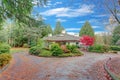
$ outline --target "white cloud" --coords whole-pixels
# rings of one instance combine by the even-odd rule
[[[68,20],[58,18],[56,21],[65,22]]]
[[[86,22],[84,21],[79,21],[76,23],[81,23],[82,24]]]
[[[92,26],[92,28],[97,29],[95,28],[100,28],[100,26]]]
[[[75,36],[79,36],[79,33],[73,32],[67,32],[67,34],[74,35]]]
[[[52,9],[48,10],[44,12],[42,12],[39,14],[46,16],[50,16],[63,17],[75,17],[88,15],[94,12],[93,10],[94,6],[95,5],[84,5],[86,4],[83,5],[79,8],[74,9],[66,7],[67,8],[64,7]]]
[[[34,0],[32,2],[32,4],[37,5],[39,2],[40,1]]]
[[[62,4],[62,2],[57,2],[53,5],[55,6],[59,4]]]
[[[96,19],[91,19],[89,20],[79,21],[76,23],[81,23],[82,24],[86,22],[87,21],[89,21],[91,23],[98,23],[100,22]]]
[[[109,16],[109,14],[103,14],[99,15],[93,15],[93,17],[99,17],[97,18],[102,17]]]
[[[66,28],[66,31],[79,31],[81,29],[79,28]]]
[[[42,18],[43,20],[47,20],[47,18],[43,17]]]

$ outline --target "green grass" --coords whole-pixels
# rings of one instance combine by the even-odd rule
[[[11,48],[10,50],[10,54],[12,54],[20,52],[24,52],[30,50],[27,48]]]

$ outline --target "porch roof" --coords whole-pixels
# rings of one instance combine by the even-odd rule
[[[46,41],[51,42],[79,42],[80,37],[74,36],[75,35],[70,35],[65,33],[63,34],[64,33],[52,36],[42,38]]]

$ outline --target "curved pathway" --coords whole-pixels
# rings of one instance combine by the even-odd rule
[[[92,78],[90,73],[87,73],[90,71],[88,71],[93,64],[101,60],[102,60],[106,59],[110,57],[115,57],[119,55],[117,54],[101,54],[89,53],[85,53],[85,55],[78,57],[59,58],[48,58],[38,57],[30,55],[26,52],[20,52],[22,53],[17,53],[13,55],[13,59],[10,64],[8,68],[3,72],[0,75],[0,80],[95,80]]]

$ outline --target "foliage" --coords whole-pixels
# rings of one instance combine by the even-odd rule
[[[116,44],[117,45],[119,45],[120,47],[120,39],[119,39]]]
[[[61,25],[60,21],[57,21],[56,24],[56,26],[54,30],[54,34],[59,34],[63,31],[61,30],[65,30],[64,29]]]
[[[41,57],[51,57],[52,55],[52,53],[48,50],[43,49],[41,53],[41,54],[38,55]]]
[[[10,54],[9,54],[3,53],[5,54],[0,54],[0,67],[2,67],[9,63],[12,57]]]
[[[43,47],[44,49],[44,41],[42,39],[38,39],[37,44],[38,47],[42,49]]]
[[[69,49],[71,53],[74,53],[77,48],[77,46],[75,45],[67,45],[68,51]]]
[[[83,45],[88,46],[92,46],[94,43],[94,38],[86,35],[83,35],[80,39],[80,41]]]
[[[32,26],[27,25],[20,23],[22,24],[18,24],[18,22],[12,22],[7,24],[6,26],[8,26],[7,29],[4,29],[7,35],[4,36],[7,36],[7,40],[5,41],[8,41],[9,44],[14,47],[21,47],[26,43],[31,47],[36,46],[37,45],[36,41],[37,43],[38,38],[44,37],[45,36],[41,33],[44,33],[45,30],[42,30],[48,25],[44,24],[44,22],[40,20],[38,20],[39,22],[39,26],[33,25],[35,26],[30,27]]]
[[[53,43],[51,46],[52,57],[53,56],[58,56],[63,53],[62,49],[60,47],[57,43]]]
[[[71,51],[69,50],[68,49],[66,46],[67,45],[61,45],[61,49],[65,52],[63,53],[69,53]]]
[[[93,37],[94,37],[94,31],[91,26],[89,22],[87,20],[81,29],[79,33],[80,36],[87,35]]]
[[[117,42],[120,38],[120,26],[118,26],[114,29],[112,39],[112,44],[115,45],[116,45]]]
[[[120,51],[120,46],[110,46],[110,49],[116,51]]]
[[[29,46],[26,42],[24,45],[23,43],[23,48],[29,48]]]
[[[9,18],[9,19],[20,22],[21,23],[28,24],[29,23],[33,23],[36,21],[31,17],[30,16],[30,15],[34,5],[32,3],[33,0],[1,0],[0,3],[0,15],[1,13],[0,18],[0,25],[3,21],[4,23],[4,20]],[[41,5],[45,3],[47,0],[37,0],[40,1],[36,4],[41,4]]]
[[[90,46],[88,50],[91,52],[98,52],[99,53],[108,52],[110,48],[108,47],[110,46],[104,45],[95,44],[92,46]]]
[[[52,29],[50,25],[49,26],[48,24],[47,29],[48,34],[52,34],[53,33]]]
[[[33,55],[37,55],[38,56],[41,52],[41,48],[37,47],[39,46],[33,46],[35,47],[31,47],[29,51],[29,53]]]
[[[9,45],[4,43],[0,43],[0,54],[5,53],[9,53],[10,51],[10,46]]]

